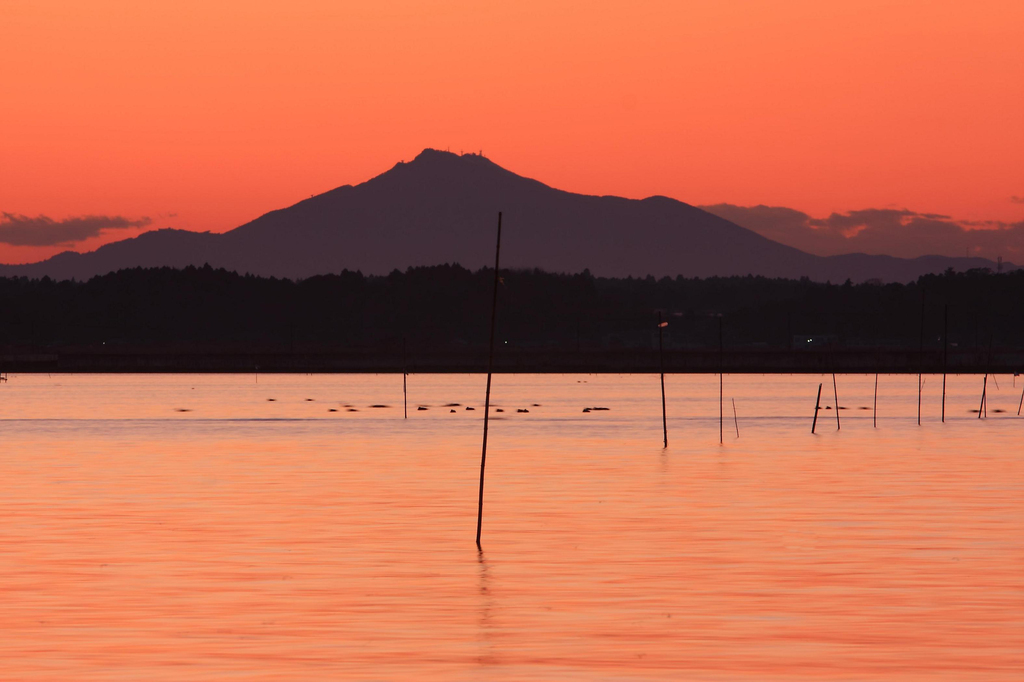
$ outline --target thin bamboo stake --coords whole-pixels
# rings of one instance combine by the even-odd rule
[[[668,324],[662,320],[662,314],[659,310],[658,315],[658,335],[659,347],[660,369],[661,395],[663,418],[663,428],[664,446],[666,449],[668,445],[667,432],[667,418],[664,373],[663,338],[663,328]]]
[[[921,316],[920,325],[920,337],[918,362],[919,366],[918,397],[917,422],[920,427],[921,424],[921,411],[922,389],[923,359],[924,331],[925,307],[925,296],[922,290]]]
[[[724,400],[723,393],[724,388],[723,369],[723,345],[722,322],[722,317],[720,314],[718,318],[719,324],[719,364],[720,386],[720,444],[724,444],[724,408],[723,404]]]
[[[497,300],[499,281],[499,269],[501,226],[502,213],[498,212],[498,219],[497,240],[495,262],[494,282],[490,331],[488,369],[486,386],[483,435],[480,473],[478,507],[478,520],[476,534],[476,544],[479,550],[481,546],[482,518],[486,455],[489,414],[489,403],[493,365],[495,325]]]
[[[983,384],[982,402],[979,411],[979,420],[982,416],[983,412],[986,419],[987,417],[987,384],[988,372],[986,372]],[[990,340],[987,364],[987,369],[991,369],[992,361],[993,334],[990,330]]]
[[[406,340],[403,336],[403,395],[404,417],[406,420],[408,416],[407,403],[407,373],[406,346]]]
[[[946,391],[947,366],[948,358],[948,303],[944,307],[943,356],[943,380],[942,397],[941,420],[944,424],[945,413]]]
[[[877,372],[875,376],[874,389],[873,414],[873,427],[877,428],[877,399],[878,377]]]
[[[835,400],[835,405],[837,426],[837,430],[841,430],[841,427],[839,413],[838,396],[837,392],[836,377],[834,371],[832,375],[833,380]]]
[[[835,413],[837,424],[837,430],[841,430],[839,411],[837,387],[836,380],[834,358],[832,345],[830,341],[828,345],[829,353],[829,360],[832,370],[833,385],[834,389],[835,403]]]
[[[732,403],[733,410],[734,416],[734,422],[736,433],[736,437],[739,438],[738,420],[735,402],[735,398],[731,399]]]
[[[822,388],[822,384],[820,382],[817,394],[816,403],[812,424],[812,428],[811,433],[814,434],[815,432],[816,424],[818,413],[820,409],[820,397]]]
[[[986,409],[986,403],[987,381],[988,374],[986,372],[983,382],[983,391],[982,393],[981,402],[979,406],[978,417],[980,419],[982,418],[982,414]]]

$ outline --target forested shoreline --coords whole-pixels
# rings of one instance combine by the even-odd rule
[[[128,347],[186,351],[193,348],[274,351],[446,352],[473,351],[486,347],[493,269],[469,270],[456,265],[441,265],[370,277],[349,271],[297,281],[249,276],[207,267],[122,270],[83,282],[0,278],[0,344],[9,352]],[[658,312],[667,318],[665,348],[676,351],[717,349],[721,324],[723,345],[729,348],[798,350],[806,344],[836,348],[935,349],[941,347],[948,309],[948,342],[953,349],[1024,349],[1024,271],[996,274],[984,270],[926,276],[911,284],[839,284],[754,277],[705,278],[601,278],[588,273],[555,274],[534,270],[503,270],[498,302],[497,337],[504,350],[576,352],[650,349],[655,342]]]

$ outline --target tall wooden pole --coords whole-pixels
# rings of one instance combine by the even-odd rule
[[[479,487],[478,510],[478,520],[476,534],[476,544],[479,550],[481,546],[482,518],[488,426],[489,414],[489,403],[493,366],[495,326],[498,289],[500,280],[499,275],[501,224],[502,215],[499,211],[498,219],[497,239],[494,276],[494,282],[490,328],[488,369],[486,385],[483,435]]]
[[[407,371],[406,348],[406,340],[403,336],[403,395],[404,417],[406,420],[408,415],[407,404]]]
[[[946,388],[948,354],[948,302],[944,307],[943,356],[943,378],[942,397],[941,420],[944,424],[945,410]]]
[[[664,447],[667,448],[668,444],[667,433],[667,418],[664,373],[663,340],[663,329],[668,323],[663,321],[661,310],[658,313],[658,334],[659,348],[660,370],[661,394],[663,421],[663,425]]]
[[[923,367],[924,324],[925,314],[925,298],[923,290],[922,292],[921,315],[920,325],[919,358],[918,402],[917,417],[917,422],[920,427],[921,424],[922,381]]]
[[[722,317],[720,314],[718,318],[719,324],[719,364],[720,386],[720,444],[724,444],[724,408],[723,404],[724,398],[723,393],[724,385],[723,370],[724,372],[723,351]]]

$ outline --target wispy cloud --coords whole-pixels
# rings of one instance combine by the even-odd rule
[[[46,216],[29,217],[0,211],[0,243],[16,246],[70,246],[77,242],[96,236],[106,230],[137,228],[148,226],[152,221],[147,217],[133,220],[120,216],[78,216],[56,221]]]
[[[1024,221],[1013,223],[998,221],[958,221],[944,215],[899,209],[867,209],[832,214],[825,218],[816,218],[795,209],[762,205],[747,207],[725,204],[718,204],[701,208],[769,238],[817,255],[834,255],[846,253],[882,254],[910,258],[926,255],[979,256],[994,260],[998,257],[1020,264],[1024,262]]]
[[[1024,204],[1024,196],[1020,196],[1014,195],[1010,197],[1010,199],[1011,203],[1022,204]]]

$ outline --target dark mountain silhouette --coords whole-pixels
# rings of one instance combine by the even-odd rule
[[[347,185],[268,214],[224,234],[198,233],[167,229],[154,231],[83,254],[67,252],[31,265],[0,266],[0,275],[83,279],[129,267],[209,265],[243,273],[294,278],[350,270],[376,275],[410,267],[454,263],[476,268],[492,261],[496,211],[504,211],[503,265],[560,272],[591,271],[598,276],[721,276],[754,274],[763,276],[858,282],[875,278],[885,281],[910,281],[925,273],[995,266],[988,259],[932,257],[905,259],[857,254],[820,258],[773,241],[683,202],[659,196],[639,200],[569,193],[517,175],[480,156],[425,150],[417,157],[357,186]]]

